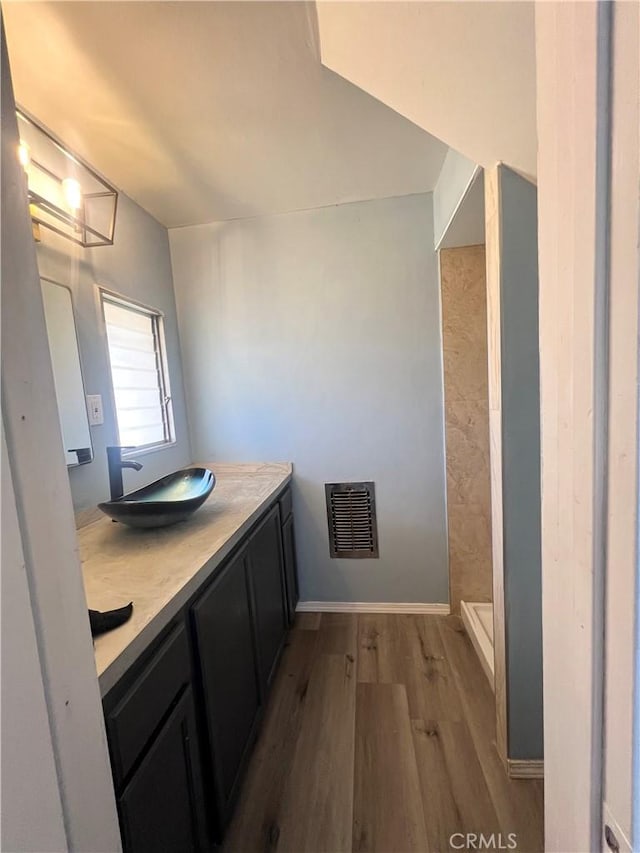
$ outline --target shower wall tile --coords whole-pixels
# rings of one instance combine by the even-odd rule
[[[461,337],[457,347],[453,348],[443,349],[443,355],[445,378],[445,403],[475,400],[480,401],[487,399],[488,392],[487,381],[487,369],[486,354],[483,363],[481,355],[475,355],[475,342],[472,338],[466,339]]]
[[[450,402],[457,401],[486,400],[488,393],[486,311],[485,255],[484,246],[472,246],[460,248],[442,250],[440,254],[441,268],[443,351],[445,382],[445,401]]]
[[[490,507],[490,471],[488,405],[487,401],[457,401],[446,404],[445,415],[447,453],[447,478],[448,500],[451,505],[477,504],[486,507]]]
[[[471,246],[440,251],[447,476],[447,495],[449,538],[450,596],[452,612],[459,613],[461,600],[490,602],[492,594],[490,462],[489,437],[485,251],[484,246]]]
[[[450,594],[458,612],[460,600],[475,601],[492,601],[491,521],[486,505],[470,503],[449,505],[449,546],[450,576]]]

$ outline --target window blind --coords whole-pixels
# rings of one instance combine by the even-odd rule
[[[161,317],[136,306],[127,304],[103,294],[104,312],[120,442],[123,445],[140,446],[161,443],[171,440],[168,406],[169,402],[168,378],[164,372],[161,344]]]

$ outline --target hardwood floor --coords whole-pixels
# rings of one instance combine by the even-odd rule
[[[507,848],[510,833],[516,833],[518,851],[543,851],[543,792],[540,780],[509,780],[496,751],[494,696],[460,620],[456,617],[375,614],[304,614],[299,614],[282,659],[263,726],[225,843],[224,853],[370,853],[401,853],[474,849],[458,833],[494,836],[493,848]]]

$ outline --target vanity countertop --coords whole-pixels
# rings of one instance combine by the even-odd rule
[[[185,522],[170,527],[146,530],[129,528],[113,522],[105,516],[77,530],[87,603],[90,609],[105,611],[121,607],[133,600],[133,616],[122,626],[94,640],[96,666],[102,695],[106,694],[239,542],[262,513],[291,479],[292,465],[287,463],[241,464],[198,463],[214,471],[217,484],[206,502]]]

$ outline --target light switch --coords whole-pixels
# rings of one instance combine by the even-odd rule
[[[87,407],[89,419],[89,424],[92,426],[102,425],[104,421],[102,402],[101,395],[87,395],[86,399],[87,401]]]

